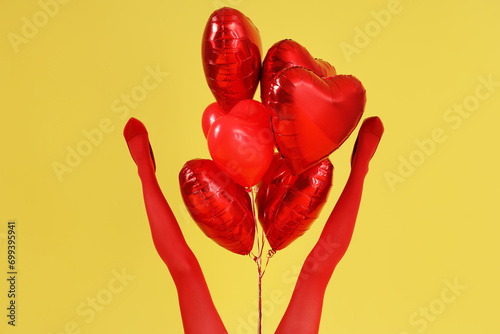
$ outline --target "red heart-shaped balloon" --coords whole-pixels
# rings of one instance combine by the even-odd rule
[[[226,113],[217,102],[213,102],[215,103],[210,104],[205,110],[202,117],[202,127],[205,137],[206,138],[207,138],[209,129],[215,121],[216,120],[221,117],[225,115],[226,115]]]
[[[217,119],[210,128],[207,139],[208,143],[208,147],[212,158],[219,168],[225,172],[234,180],[239,184],[245,187],[253,186],[258,183],[268,168],[273,158],[274,150],[274,140],[270,124],[270,118],[266,108],[260,102],[253,100],[243,100],[236,105],[229,113]]]
[[[202,42],[202,58],[205,75],[208,84],[216,99],[224,110],[228,111],[242,100],[252,98],[258,85],[260,76],[262,47],[259,31],[248,18],[236,9],[224,7],[213,12],[206,25]]]
[[[250,197],[244,188],[237,184],[219,169],[212,160],[195,159],[187,162],[181,170],[179,176],[180,188],[184,202],[190,214],[202,231],[219,245],[235,253],[245,255],[249,253],[253,247],[255,226]]]
[[[315,163],[326,157],[339,147],[349,136],[355,128],[362,116],[366,99],[365,90],[359,80],[352,76],[346,75],[339,75],[323,79],[307,69],[296,67],[292,67],[284,70],[274,77],[271,83],[267,106],[271,113],[273,131],[279,151],[294,174],[301,173]]]
[[[308,230],[321,211],[327,200],[332,183],[333,173],[333,166],[328,159],[324,159],[299,175],[294,176],[280,155],[276,154],[271,165],[263,178],[257,193],[256,201],[259,212],[259,219],[272,250],[276,251],[284,248]]]
[[[336,71],[334,67],[327,62],[320,59],[316,59],[309,53],[307,49],[298,43],[290,39],[286,39],[276,43],[269,49],[263,63],[261,77],[261,99],[263,104],[266,106],[267,98],[272,80],[277,73],[286,68],[293,67],[303,67],[310,70],[320,77],[328,77],[336,75]]]

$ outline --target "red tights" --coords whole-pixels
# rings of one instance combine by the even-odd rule
[[[368,164],[374,154],[383,131],[383,125],[377,117],[366,119],[360,130],[353,155],[350,175],[342,193],[325,225],[319,240],[305,261],[287,309],[276,331],[277,334],[314,334],[318,333],[325,290],[335,268],[348,248],[353,232],[361,198],[364,179],[368,171]],[[199,263],[186,242],[175,218],[158,184],[155,173],[155,163],[150,149],[148,136],[143,124],[132,118],[125,127],[124,134],[132,156],[137,165],[142,185],[145,204],[154,244],[158,253],[167,266],[176,286],[184,329],[186,334],[219,334],[227,332],[214,305]]]

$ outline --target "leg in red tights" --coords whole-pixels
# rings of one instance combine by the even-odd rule
[[[350,175],[342,193],[326,223],[318,242],[308,256],[302,268],[289,305],[278,327],[276,334],[314,334],[318,334],[323,303],[324,293],[335,268],[347,250],[352,236],[362,194],[363,183],[368,170],[368,164],[374,154],[383,132],[383,125],[378,117],[372,117],[363,122],[358,135],[352,160]]]
[[[138,173],[141,180],[146,209],[154,244],[158,253],[167,266],[176,286],[178,295],[184,330],[188,334],[221,334],[227,332],[214,305],[201,269],[196,258],[186,243],[176,219],[163,195],[156,178],[155,171],[155,163],[150,149],[148,136],[145,126],[139,121],[133,118],[125,125],[124,134],[131,154],[138,168]]]

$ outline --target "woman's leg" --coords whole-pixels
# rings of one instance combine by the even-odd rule
[[[383,132],[383,125],[378,117],[372,117],[364,121],[360,129],[356,143],[351,165],[351,172],[343,191],[326,223],[319,240],[306,259],[302,268],[288,307],[278,327],[276,334],[287,334],[291,333],[304,334],[318,334],[325,290],[336,266],[344,255],[349,245],[353,232],[361,198],[364,179],[368,171],[368,164],[374,154]]]
[[[137,166],[142,185],[145,204],[154,244],[158,253],[167,266],[176,286],[179,300],[184,329],[185,333],[192,334],[218,334],[227,332],[214,305],[201,269],[196,258],[186,243],[176,219],[161,191],[155,175],[155,163],[150,150],[148,135],[144,126],[140,121],[131,118],[125,127],[124,134],[131,154]]]

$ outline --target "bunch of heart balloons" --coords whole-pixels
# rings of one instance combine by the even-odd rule
[[[313,58],[303,46],[292,40],[280,40],[268,50],[264,60],[259,32],[250,19],[234,8],[222,8],[212,13],[206,25],[202,42],[202,58],[206,80],[217,102],[210,104],[203,113],[202,125],[212,160],[198,159],[187,161],[179,175],[181,191],[187,209],[204,233],[226,249],[239,254],[250,254],[255,238],[255,211],[249,190],[258,187],[255,203],[258,210],[258,217],[273,252],[282,249],[307,231],[325,204],[332,184],[333,166],[328,158],[349,136],[360,121],[365,105],[365,91],[359,80],[349,75],[337,75],[335,68],[325,61]],[[260,82],[262,103],[252,99]]]

